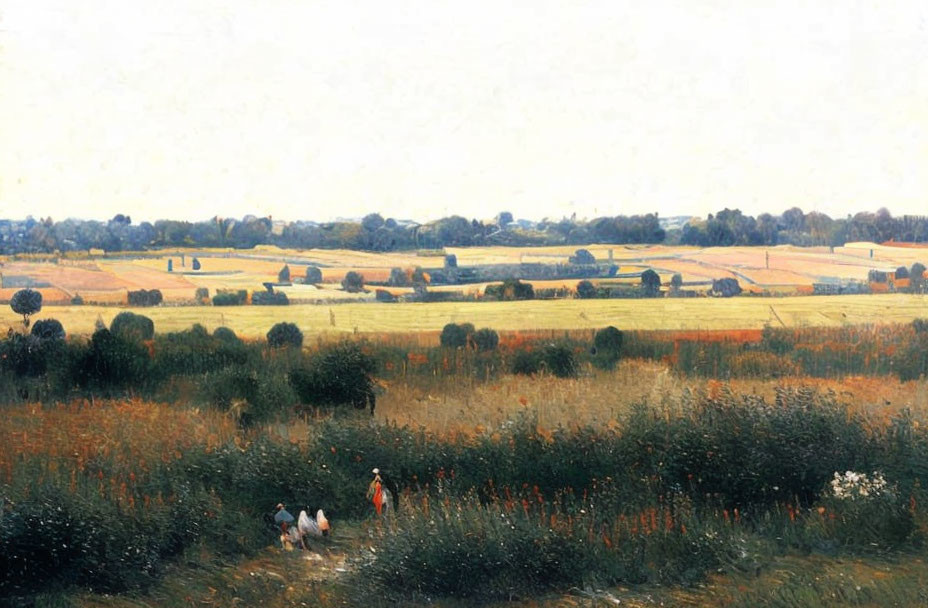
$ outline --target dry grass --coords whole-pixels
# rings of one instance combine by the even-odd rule
[[[634,404],[642,402],[669,405],[680,396],[685,383],[658,364],[630,361],[622,363],[615,372],[574,379],[562,379],[551,377],[504,376],[490,383],[462,380],[451,382],[439,378],[433,383],[416,382],[391,384],[377,403],[377,417],[400,425],[421,426],[439,434],[456,433],[468,434],[498,427],[521,414],[537,415],[538,423],[543,428],[614,425]]]
[[[146,470],[155,462],[171,462],[189,449],[207,449],[220,445],[236,435],[234,419],[212,411],[204,412],[189,408],[132,400],[90,403],[85,401],[45,406],[34,404],[5,406],[0,424],[0,480],[10,482],[16,474],[16,464],[37,456],[49,473],[71,471],[73,477],[98,456],[105,456],[120,464],[122,477],[129,477]]]
[[[713,395],[729,389],[735,394],[758,395],[773,403],[778,387],[813,387],[824,393],[832,392],[836,399],[872,419],[885,422],[905,409],[911,410],[918,420],[928,420],[928,381],[902,383],[894,378],[852,377],[838,380],[802,377],[761,380],[734,380],[730,382],[699,378],[686,378],[673,373],[659,363],[627,359],[612,373],[599,372],[576,379],[561,379],[549,377],[504,376],[490,383],[462,380],[451,382],[438,378],[433,381],[414,379],[389,385],[377,404],[377,417],[386,422],[425,428],[439,434],[469,434],[497,428],[521,414],[535,416],[542,429],[614,426],[628,413],[631,407],[642,403],[668,411],[679,407],[685,390]]]

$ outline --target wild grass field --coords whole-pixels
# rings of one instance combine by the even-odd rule
[[[228,413],[192,404],[123,399],[4,406],[0,477],[6,508],[1,527],[6,551],[1,592],[18,579],[32,594],[7,596],[17,605],[95,607],[268,605],[272,606],[547,606],[897,606],[922,605],[928,576],[919,538],[928,530],[919,481],[928,443],[928,385],[923,381],[795,378],[722,382],[679,375],[658,364],[628,360],[611,372],[586,373],[577,378],[502,376],[490,382],[452,382],[412,376],[388,385],[373,423],[350,415],[285,417],[243,432]],[[311,541],[311,553],[287,553],[276,547],[260,516],[277,501],[325,506],[333,522],[333,537]],[[854,467],[884,472],[894,488],[874,505],[827,495],[833,468]],[[363,494],[370,466],[388,467],[404,486],[398,517],[383,523],[367,514]],[[46,536],[83,549],[59,549],[32,536],[31,525],[41,525]],[[54,585],[36,571],[39,563],[56,565]],[[28,551],[28,566],[15,558]],[[903,504],[896,514],[892,495]]]

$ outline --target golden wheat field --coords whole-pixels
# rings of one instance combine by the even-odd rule
[[[244,337],[263,337],[273,324],[282,321],[294,322],[307,334],[434,332],[450,322],[470,322],[499,330],[572,329],[589,329],[612,325],[629,330],[670,329],[760,329],[766,325],[794,327],[906,322],[928,316],[928,295],[878,294],[872,295],[711,298],[672,299],[542,300],[505,302],[399,303],[393,304],[367,303],[324,305],[302,304],[286,306],[166,306],[150,308],[126,308],[107,306],[46,306],[35,318],[53,317],[59,320],[70,334],[91,334],[98,318],[107,325],[120,311],[129,310],[151,317],[160,332],[184,330],[197,322],[211,329],[225,325]],[[0,330],[19,325],[22,321],[7,305],[0,308]]]

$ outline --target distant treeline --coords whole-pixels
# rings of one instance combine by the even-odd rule
[[[107,221],[69,219],[57,222],[50,219],[0,220],[0,254],[47,253],[100,249],[107,251],[133,251],[175,247],[214,247],[251,248],[257,245],[275,245],[285,248],[340,248],[377,251],[389,251],[489,245],[523,246],[609,244],[679,244],[705,246],[762,245],[837,246],[856,241],[887,241],[922,242],[928,240],[928,216],[892,216],[886,209],[835,219],[819,212],[806,213],[795,207],[778,216],[765,213],[756,218],[728,208],[704,219],[690,219],[680,228],[664,228],[657,214],[605,217],[586,220],[567,218],[537,222],[515,221],[508,211],[487,222],[452,216],[422,224],[369,214],[359,222],[343,221],[320,223],[306,221],[284,222],[249,215],[241,219],[218,218],[197,222],[163,220],[133,224],[130,217],[120,214]]]

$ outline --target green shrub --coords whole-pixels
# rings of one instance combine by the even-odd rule
[[[187,330],[160,335],[156,338],[154,346],[154,367],[160,380],[174,376],[185,376],[219,370],[231,365],[242,365],[250,360],[258,358],[250,351],[254,350],[237,339],[233,332],[230,338],[218,330],[211,336],[202,325],[197,324]],[[230,333],[227,328],[220,328]]]
[[[230,411],[236,416],[241,426],[246,427],[273,419],[290,412],[297,402],[297,397],[282,373],[262,373],[255,369],[243,366],[231,366],[224,370],[207,374],[202,384],[201,395],[212,406],[223,411]]]
[[[483,328],[473,333],[472,338],[473,343],[477,350],[483,352],[495,350],[498,346],[499,342],[499,338],[498,334],[495,330],[488,328]]]
[[[373,414],[374,398],[372,375],[377,366],[372,357],[364,353],[356,343],[344,342],[339,344],[326,346],[310,358],[307,366],[294,369],[290,372],[289,381],[301,402],[315,406],[351,405],[359,409],[369,406]]]
[[[212,301],[214,306],[228,306],[243,305],[247,299],[247,292],[244,290],[229,291],[221,290],[213,296]]]
[[[127,311],[125,311],[116,315],[110,325],[110,331],[115,335],[128,340],[140,341],[151,340],[154,335],[154,323],[150,318]]]
[[[485,289],[484,293],[487,298],[492,298],[505,301],[520,300],[529,300],[535,297],[533,286],[529,283],[523,283],[518,279],[507,279],[500,284],[488,285]]]
[[[252,305],[288,305],[289,301],[288,296],[282,292],[256,291],[252,293]]]
[[[646,297],[654,297],[660,294],[661,280],[658,274],[654,270],[649,268],[641,274],[640,281],[641,289]]]
[[[0,342],[0,369],[13,373],[17,376],[34,377],[43,375],[47,368],[47,356],[51,349],[43,340],[34,335],[25,335],[14,333]]]
[[[537,353],[533,351],[519,349],[513,353],[510,369],[511,373],[519,375],[535,375],[541,371],[541,359]]]
[[[128,304],[131,306],[141,306],[145,307],[150,306],[157,306],[163,302],[163,296],[160,290],[156,289],[148,290],[141,289],[143,290],[129,291],[128,294]]]
[[[94,332],[88,348],[79,362],[78,383],[86,387],[103,389],[128,387],[139,388],[145,385],[152,365],[148,350],[134,339],[104,329]]]
[[[308,284],[313,284],[322,283],[323,278],[321,270],[317,267],[313,266],[307,266],[305,273],[305,277],[304,282]]]
[[[576,296],[582,299],[589,299],[597,297],[597,290],[595,285],[590,280],[581,280],[576,287]]]
[[[269,346],[276,348],[285,347],[301,348],[303,341],[303,334],[295,324],[287,322],[281,322],[274,325],[268,332],[266,336]]]
[[[541,352],[541,364],[544,370],[548,373],[561,378],[574,377],[578,375],[579,369],[579,365],[572,348],[565,344],[549,344],[544,347]]]
[[[606,370],[613,369],[620,358],[624,337],[622,332],[613,326],[609,326],[596,331],[594,335],[592,354],[592,362],[597,368]]]
[[[899,548],[908,541],[915,530],[915,525],[908,498],[899,493],[899,488],[887,483],[881,473],[875,472],[870,474],[848,471],[842,474],[835,472],[832,480],[822,493],[817,509],[811,509],[807,517],[807,525],[824,540],[833,541],[844,547],[850,547],[860,551],[883,551]]]
[[[474,326],[469,323],[458,324],[454,323],[448,323],[443,328],[440,337],[440,342],[441,346],[451,348],[463,348],[467,346],[470,339],[475,330]]]
[[[241,342],[234,332],[234,331],[227,327],[222,326],[215,329],[213,333],[213,337],[225,343],[237,343]]]
[[[65,340],[65,332],[61,323],[55,319],[44,319],[36,322],[32,327],[31,334],[42,340]]]
[[[342,282],[342,286],[344,290],[350,293],[359,293],[364,291],[364,276],[355,271],[349,271],[345,276]]]

